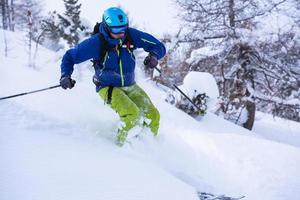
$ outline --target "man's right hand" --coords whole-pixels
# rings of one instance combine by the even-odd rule
[[[63,76],[65,77],[61,77],[60,82],[60,84],[63,89],[68,89],[66,88],[72,89],[74,86],[76,82],[75,80],[71,79],[71,77],[69,76]]]

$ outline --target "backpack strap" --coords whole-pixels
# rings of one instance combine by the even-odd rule
[[[108,44],[104,37],[102,33],[99,33],[99,37],[102,47],[100,49],[100,55],[99,59],[100,58],[99,60],[101,64],[103,63],[105,56],[106,52],[107,53],[109,46],[108,48]]]
[[[99,29],[100,23],[97,22],[94,27],[93,30],[92,34],[90,35],[94,35],[98,33],[99,31]]]
[[[106,52],[108,51],[108,44],[103,35],[104,34],[98,33],[100,42],[101,44],[99,55],[99,59],[96,60],[96,59],[91,60],[92,64],[93,62],[93,66],[96,70],[97,64],[102,64],[104,60]]]
[[[112,94],[114,87],[113,86],[109,86],[107,92],[107,102],[105,103],[110,104],[111,104],[112,100]]]

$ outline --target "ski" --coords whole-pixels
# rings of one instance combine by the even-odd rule
[[[239,200],[245,198],[245,196],[237,197],[230,197],[223,195],[216,195],[209,193],[203,192],[199,192],[197,193],[200,200]]]

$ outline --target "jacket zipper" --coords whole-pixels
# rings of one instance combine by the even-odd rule
[[[119,66],[121,78],[121,83],[123,88],[124,86],[124,80],[123,71],[123,67],[121,57],[121,53],[119,49],[117,51],[119,59]]]

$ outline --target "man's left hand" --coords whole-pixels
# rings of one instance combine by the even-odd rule
[[[156,57],[150,54],[144,59],[144,65],[148,68],[154,68],[158,65],[158,61]]]

